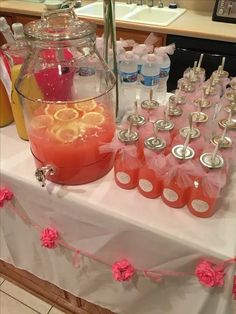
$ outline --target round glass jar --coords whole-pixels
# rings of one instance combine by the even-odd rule
[[[75,14],[73,8],[44,14],[40,20],[28,23],[24,29],[25,35],[31,46],[31,50],[22,67],[15,87],[20,97],[23,108],[32,153],[37,164],[36,177],[44,187],[46,179],[61,184],[81,184],[93,181],[105,175],[113,166],[113,153],[104,153],[100,151],[100,146],[112,141],[115,133],[115,77],[97,51],[95,44],[95,25],[81,20]]]

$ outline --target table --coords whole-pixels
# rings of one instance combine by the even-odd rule
[[[144,198],[135,190],[128,191],[120,189],[114,184],[112,171],[103,178],[90,184],[77,186],[61,186],[49,182],[46,188],[41,188],[34,176],[35,165],[30,152],[29,143],[21,140],[17,137],[14,124],[0,130],[1,165],[1,186],[8,186],[14,194],[18,207],[22,208],[32,220],[43,228],[52,225],[57,227],[66,242],[92,254],[110,264],[125,257],[137,268],[190,272],[202,256],[217,261],[231,258],[236,255],[236,195],[233,191],[236,183],[236,171],[232,175],[231,185],[227,189],[218,211],[212,218],[204,220],[193,216],[185,209],[171,209],[158,199],[152,200]],[[184,313],[199,314],[233,314],[233,302],[231,293],[233,275],[235,271],[235,264],[231,265],[226,275],[224,287],[211,289],[203,287],[194,276],[167,277],[158,283],[143,276],[136,276],[132,281],[120,283],[113,280],[110,267],[95,260],[82,256],[80,258],[80,267],[76,268],[72,265],[73,253],[69,250],[60,246],[53,250],[49,250],[41,246],[37,231],[8,209],[3,207],[0,212],[1,259],[46,280],[75,295],[118,313],[127,314],[161,314],[165,313],[176,314]]]

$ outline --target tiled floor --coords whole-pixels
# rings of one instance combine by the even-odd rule
[[[62,312],[55,308],[38,298],[34,296],[22,289],[7,281],[0,277],[0,313],[3,314],[65,314]]]
[[[49,304],[34,296],[22,289],[7,281],[0,277],[0,314],[63,314],[65,313],[57,309]],[[236,302],[235,304],[235,314],[236,314]]]

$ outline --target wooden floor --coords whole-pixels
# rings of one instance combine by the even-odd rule
[[[12,289],[17,291],[17,287],[22,288],[26,291],[35,296],[45,302],[40,303],[47,304],[49,308],[47,312],[41,312],[36,309],[32,308],[32,306],[23,313],[22,314],[35,313],[33,312],[28,312],[31,310],[36,310],[36,313],[49,314],[59,314],[63,313],[70,314],[114,314],[110,311],[102,308],[96,305],[92,304],[69,293],[65,291],[46,281],[44,281],[26,271],[20,270],[7,263],[0,261],[0,275],[3,279],[0,281],[1,287],[1,293],[3,293],[2,297],[4,302],[11,302],[8,304],[13,304],[12,297],[11,293],[6,293]],[[22,303],[22,301],[13,296],[13,299]],[[0,311],[3,314],[14,314],[12,313],[5,313]],[[2,282],[5,278],[6,282]],[[17,314],[21,314],[19,310]],[[14,288],[14,285],[18,286]],[[20,288],[19,291],[23,291]],[[16,295],[20,294],[16,292]],[[58,308],[61,311],[57,311]]]

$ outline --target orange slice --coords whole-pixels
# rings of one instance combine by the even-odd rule
[[[42,129],[50,127],[53,123],[54,121],[53,117],[49,115],[37,115],[39,116],[35,116],[31,121],[31,126],[35,129]]]
[[[104,115],[98,112],[88,112],[90,113],[86,113],[81,119],[82,122],[90,126],[91,127],[95,127],[101,125],[105,120],[105,119]]]
[[[53,127],[51,131],[54,132],[55,137],[61,142],[64,143],[71,143],[80,137],[82,137],[85,132],[85,129],[83,128],[83,124],[77,121],[74,121],[61,126],[61,127],[53,129]]]
[[[75,107],[78,111],[79,110],[86,112],[89,112],[95,109],[97,105],[97,104],[94,100],[90,100],[88,101],[80,102],[76,104],[75,103]]]
[[[45,114],[48,114],[53,115],[58,111],[62,109],[66,108],[66,105],[56,104],[47,104],[44,110]]]
[[[65,108],[60,110],[59,110],[54,114],[54,118],[57,120],[65,122],[73,120],[79,117],[79,114],[77,110],[70,108]]]

